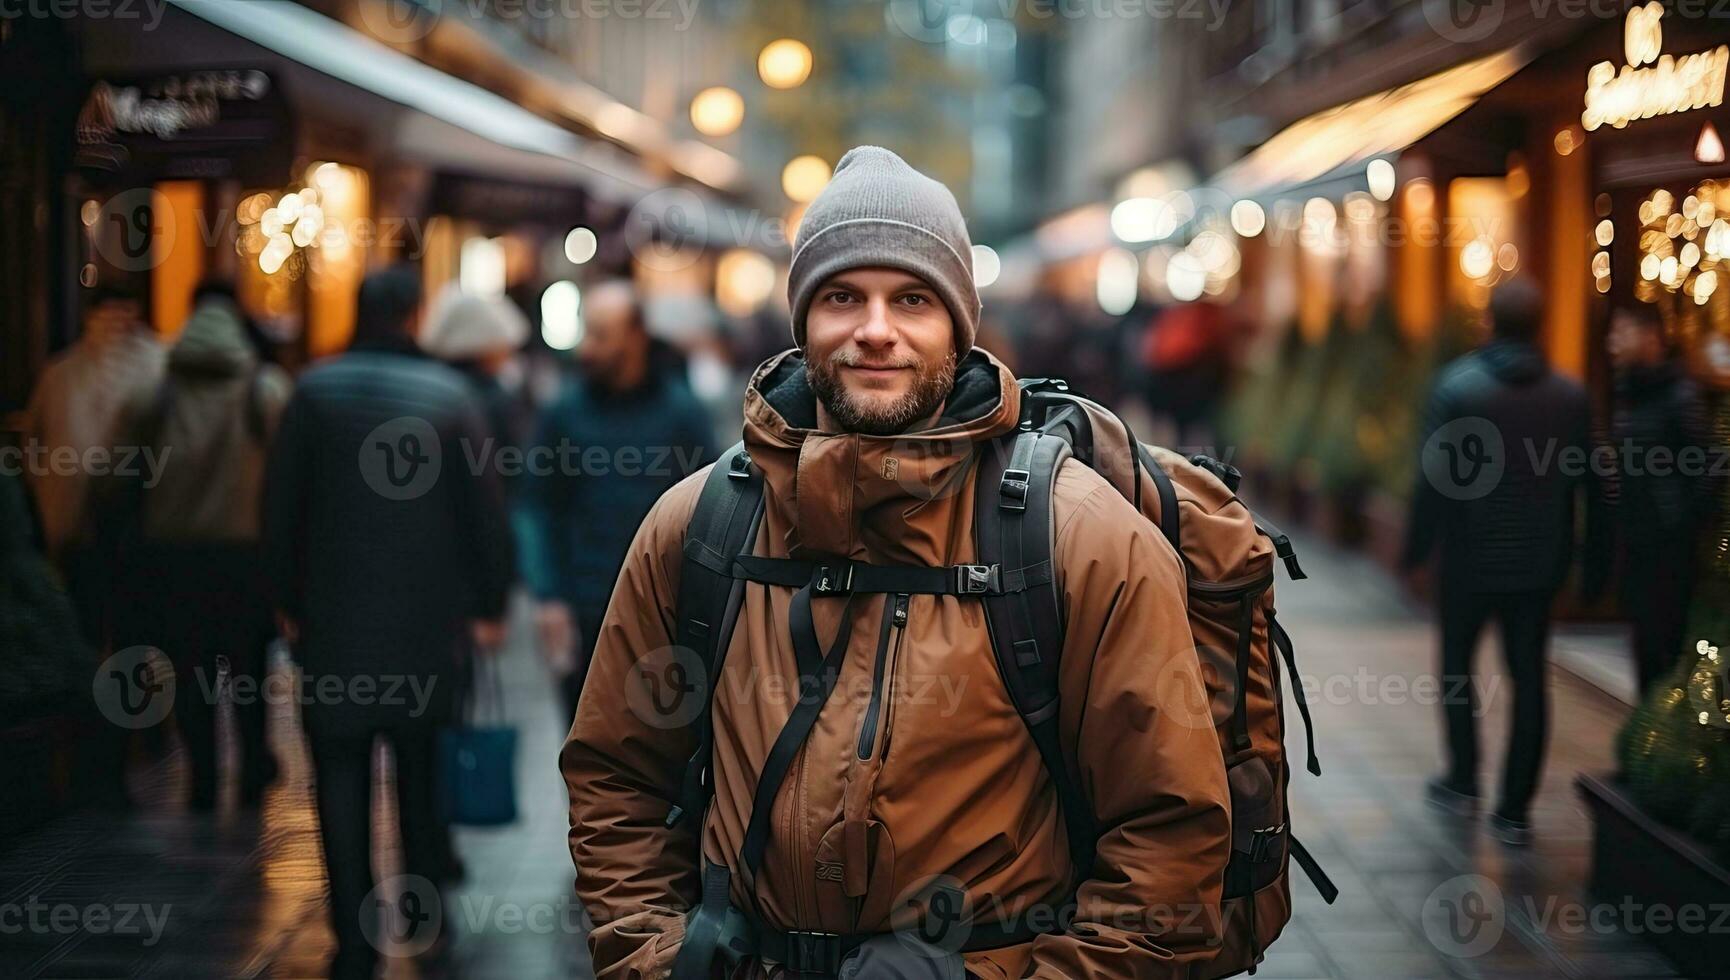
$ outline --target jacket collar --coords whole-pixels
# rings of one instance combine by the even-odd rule
[[[770,529],[783,533],[785,552],[796,557],[841,556],[884,563],[945,564],[954,561],[958,547],[971,539],[969,478],[977,444],[1013,429],[1018,421],[1020,393],[1008,368],[986,351],[975,347],[957,366],[955,386],[935,423],[917,431],[889,436],[817,431],[815,395],[807,378],[803,351],[789,349],[760,365],[747,388],[744,405],[744,443],[764,475]]]

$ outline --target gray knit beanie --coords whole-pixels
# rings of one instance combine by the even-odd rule
[[[947,307],[954,322],[957,359],[968,353],[974,342],[981,306],[973,276],[971,244],[964,219],[952,193],[942,184],[909,167],[897,154],[877,146],[858,146],[845,153],[826,188],[807,206],[796,235],[788,283],[794,343],[804,348],[806,314],[818,288],[832,276],[852,268],[891,267],[920,277],[930,284]]]

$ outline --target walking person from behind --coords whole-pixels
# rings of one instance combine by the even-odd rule
[[[1436,556],[1441,668],[1448,771],[1428,785],[1429,799],[1438,807],[1463,815],[1477,811],[1480,795],[1474,656],[1483,627],[1494,621],[1500,628],[1503,654],[1513,685],[1511,731],[1498,804],[1488,823],[1493,836],[1518,847],[1531,841],[1530,807],[1540,780],[1548,730],[1547,653],[1552,601],[1568,576],[1574,553],[1576,504],[1590,490],[1590,411],[1582,386],[1551,371],[1536,345],[1542,317],[1541,296],[1533,285],[1518,278],[1496,288],[1490,303],[1492,341],[1442,368],[1427,404],[1419,473],[1413,495],[1403,564],[1411,571]]]
[[[142,491],[139,538],[122,556],[122,604],[136,612],[143,636],[166,653],[177,670],[175,714],[190,760],[192,809],[209,810],[215,805],[217,788],[217,701],[219,661],[227,662],[241,752],[240,797],[243,805],[256,805],[278,768],[266,745],[264,687],[267,648],[275,632],[267,586],[259,569],[263,478],[269,442],[292,386],[283,370],[260,362],[231,285],[212,282],[197,289],[192,312],[170,352],[166,379],[129,411],[135,443],[164,453],[165,464],[155,485]]]
[[[332,977],[371,977],[377,959],[379,903],[365,903],[371,889],[372,761],[375,738],[388,742],[394,757],[397,813],[405,874],[424,882],[441,881],[445,829],[434,798],[435,732],[448,721],[471,632],[483,650],[496,645],[511,575],[509,532],[497,473],[464,464],[487,436],[482,404],[460,374],[424,355],[414,340],[421,322],[420,277],[409,267],[395,266],[371,273],[361,285],[355,339],[349,352],[305,372],[283,417],[271,459],[265,511],[267,558],[277,604],[304,676],[302,715],[310,745],[336,949]]]
[[[1021,390],[997,358],[973,346],[980,310],[964,220],[950,192],[883,148],[859,147],[846,154],[800,224],[788,281],[795,348],[760,366],[745,393],[744,446],[762,481],[764,516],[748,558],[817,562],[803,583],[741,581],[731,642],[713,692],[712,719],[672,727],[631,692],[681,673],[654,669],[674,643],[688,526],[711,466],[662,495],[634,538],[603,622],[589,681],[561,761],[572,804],[570,842],[599,978],[664,978],[690,940],[693,959],[709,959],[711,912],[746,918],[756,939],[744,976],[959,977],[964,967],[978,977],[1180,978],[1213,955],[1231,828],[1224,760],[1214,733],[1164,709],[1173,692],[1206,704],[1186,610],[1185,571],[1172,547],[1105,478],[1073,459],[1058,468],[1050,498],[1052,574],[1066,627],[1056,661],[1062,695],[1054,734],[1093,811],[1098,836],[1069,837],[1049,769],[1003,682],[981,608],[939,588],[867,590],[854,573],[951,579],[979,554],[972,519],[976,488],[975,445],[1017,429]],[[928,914],[950,924],[969,907],[979,913],[959,951],[904,946],[902,903],[929,890]],[[712,732],[707,805],[693,809],[689,768],[699,731]],[[1054,914],[1073,895],[1073,920]],[[943,680],[952,697],[930,696]]]
[[[1656,307],[1642,303],[1615,311],[1607,343],[1615,370],[1615,404],[1609,433],[1616,460],[1613,524],[1621,555],[1621,608],[1632,620],[1637,681],[1642,695],[1667,674],[1684,651],[1686,621],[1693,584],[1698,532],[1709,513],[1712,498],[1709,448],[1715,445],[1702,395],[1671,356]]]
[[[574,714],[606,606],[636,528],[662,493],[716,455],[710,419],[685,378],[684,362],[672,348],[649,335],[634,285],[618,279],[591,287],[584,297],[584,334],[575,352],[580,374],[542,414],[533,443],[540,471],[530,474],[524,497],[531,527],[524,564],[526,577],[538,600],[537,620],[543,652],[561,675],[567,709]]]

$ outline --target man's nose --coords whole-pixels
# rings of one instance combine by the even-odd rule
[[[895,341],[897,334],[889,319],[889,303],[886,298],[874,297],[867,300],[866,317],[855,334],[855,340],[863,346],[878,347],[890,345]]]

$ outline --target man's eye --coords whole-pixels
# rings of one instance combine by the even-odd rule
[[[923,295],[917,294],[909,294],[900,298],[904,304],[912,306],[919,306],[928,305],[929,299]]]
[[[826,301],[837,304],[843,304],[850,303],[853,299],[852,294],[842,291],[836,291],[829,293]]]

